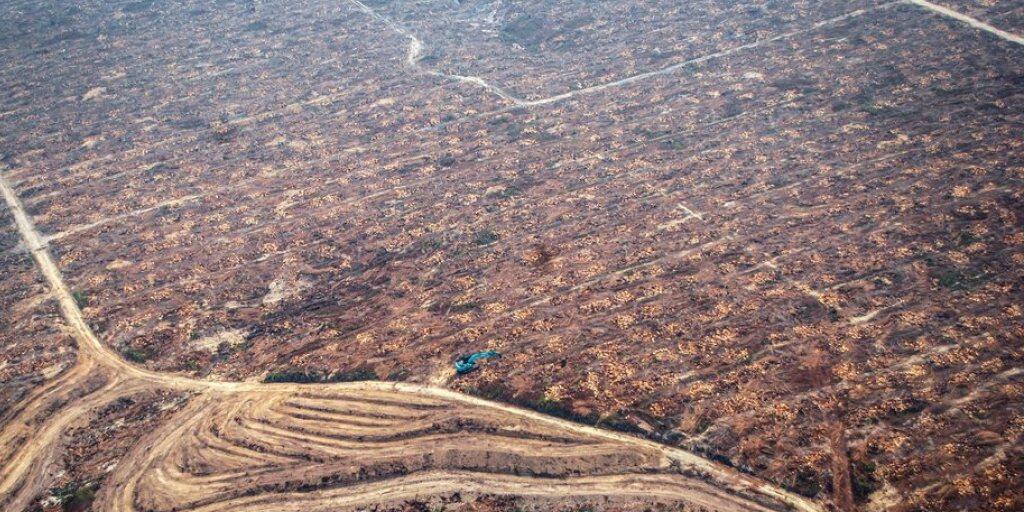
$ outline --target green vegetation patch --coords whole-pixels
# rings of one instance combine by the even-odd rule
[[[50,495],[57,499],[63,511],[70,512],[76,512],[88,510],[95,498],[95,493],[98,488],[98,484],[91,482],[79,483],[81,482],[72,482],[63,486],[50,489]]]
[[[143,363],[150,359],[153,355],[151,351],[145,348],[141,349],[132,347],[125,347],[122,352],[123,356],[128,360],[135,363]]]
[[[474,243],[481,246],[489,245],[499,240],[499,235],[492,231],[488,230],[482,230],[474,233]]]
[[[607,428],[618,431],[639,434],[645,433],[638,427],[624,419],[620,413],[616,412],[603,416],[595,413],[581,414],[574,411],[568,402],[551,400],[544,397],[530,396],[516,396],[506,387],[497,383],[482,383],[477,386],[471,386],[462,390],[466,393],[491,400],[509,403],[549,415],[583,424]]]
[[[939,287],[955,290],[971,290],[988,281],[991,276],[986,272],[969,273],[958,270],[947,271],[936,276]]]

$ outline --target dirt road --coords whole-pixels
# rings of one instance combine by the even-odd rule
[[[666,67],[636,74],[605,83],[579,88],[561,94],[530,100],[515,96],[503,88],[479,76],[454,75],[420,65],[425,44],[418,36],[392,20],[380,14],[360,0],[347,0],[354,5],[409,40],[409,45],[406,51],[406,65],[427,74],[476,85],[513,104],[505,109],[530,108],[561,102],[582,95],[591,94],[661,76],[675,73],[698,64],[781,41],[792,39],[829,26],[873,12],[907,4],[915,5],[938,15],[950,18],[1009,42],[1024,45],[1024,37],[1002,30],[984,22],[948,8],[925,0],[897,0],[862,9],[855,10],[810,24],[806,27],[673,64]]]
[[[292,510],[296,507],[335,510],[460,494],[463,498],[486,494],[515,496],[530,503],[683,503],[718,510],[764,510],[786,506],[808,512],[821,510],[817,504],[682,450],[620,433],[594,428],[433,386],[380,382],[304,385],[206,381],[175,374],[153,372],[130,364],[100,342],[85,320],[49,250],[15,192],[0,170],[0,191],[15,220],[19,234],[60,305],[61,314],[78,346],[77,364],[25,400],[18,414],[0,432],[3,460],[0,482],[0,503],[4,510],[23,510],[48,487],[52,477],[47,469],[59,454],[64,431],[87,422],[91,412],[123,396],[154,388],[191,392],[190,405],[162,428],[143,438],[119,464],[98,496],[97,510]]]

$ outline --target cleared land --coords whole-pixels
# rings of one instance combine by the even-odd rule
[[[100,342],[83,319],[78,300],[68,289],[45,244],[9,183],[0,175],[0,189],[21,240],[45,278],[79,349],[76,364],[22,399],[18,409],[7,412],[0,438],[5,448],[0,504],[13,510],[28,509],[54,476],[47,470],[58,458],[57,452],[84,446],[86,453],[73,457],[92,465],[105,458],[106,484],[96,496],[97,482],[71,482],[34,506],[122,511],[153,510],[333,510],[372,507],[396,508],[440,502],[473,505],[482,498],[503,497],[516,507],[624,506],[631,508],[667,507],[698,510],[769,511],[787,507],[810,512],[820,510],[815,503],[681,450],[437,388],[381,383],[287,385],[204,381],[185,376],[152,372],[129,365]],[[103,421],[140,401],[160,404],[135,412],[130,430],[110,435]],[[168,410],[183,408],[172,417]]]
[[[266,509],[436,506],[654,508],[842,507],[845,485],[859,508],[895,510],[1020,510],[1024,452],[1024,150],[1024,46],[1019,44],[1021,2],[623,2],[619,1],[307,2],[9,2],[0,7],[0,146],[7,224],[0,230],[2,382],[0,504],[9,509],[92,506],[95,510]],[[452,375],[452,357],[479,349],[499,349],[505,357],[464,378]],[[311,384],[263,384],[261,380],[310,380]]]

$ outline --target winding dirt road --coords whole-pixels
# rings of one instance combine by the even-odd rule
[[[0,168],[0,189],[23,241],[49,285],[78,348],[76,365],[29,396],[0,432],[0,509],[24,510],[51,484],[50,468],[57,459],[66,429],[86,424],[92,412],[121,397],[147,390],[175,390],[191,394],[190,404],[160,428],[141,439],[114,469],[97,497],[96,510],[335,510],[459,495],[463,498],[484,495],[515,496],[529,503],[683,504],[721,511],[766,510],[788,507],[807,512],[820,511],[817,504],[688,452],[624,434],[599,429],[436,387],[403,383],[370,382],[304,385],[206,381],[175,374],[153,372],[130,364],[101,343],[84,318],[44,241]]]

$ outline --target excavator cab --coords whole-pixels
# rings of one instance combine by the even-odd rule
[[[476,369],[479,362],[488,359],[496,359],[501,357],[501,354],[495,351],[482,351],[468,355],[464,355],[457,358],[454,363],[457,374],[462,375],[469,373]]]

